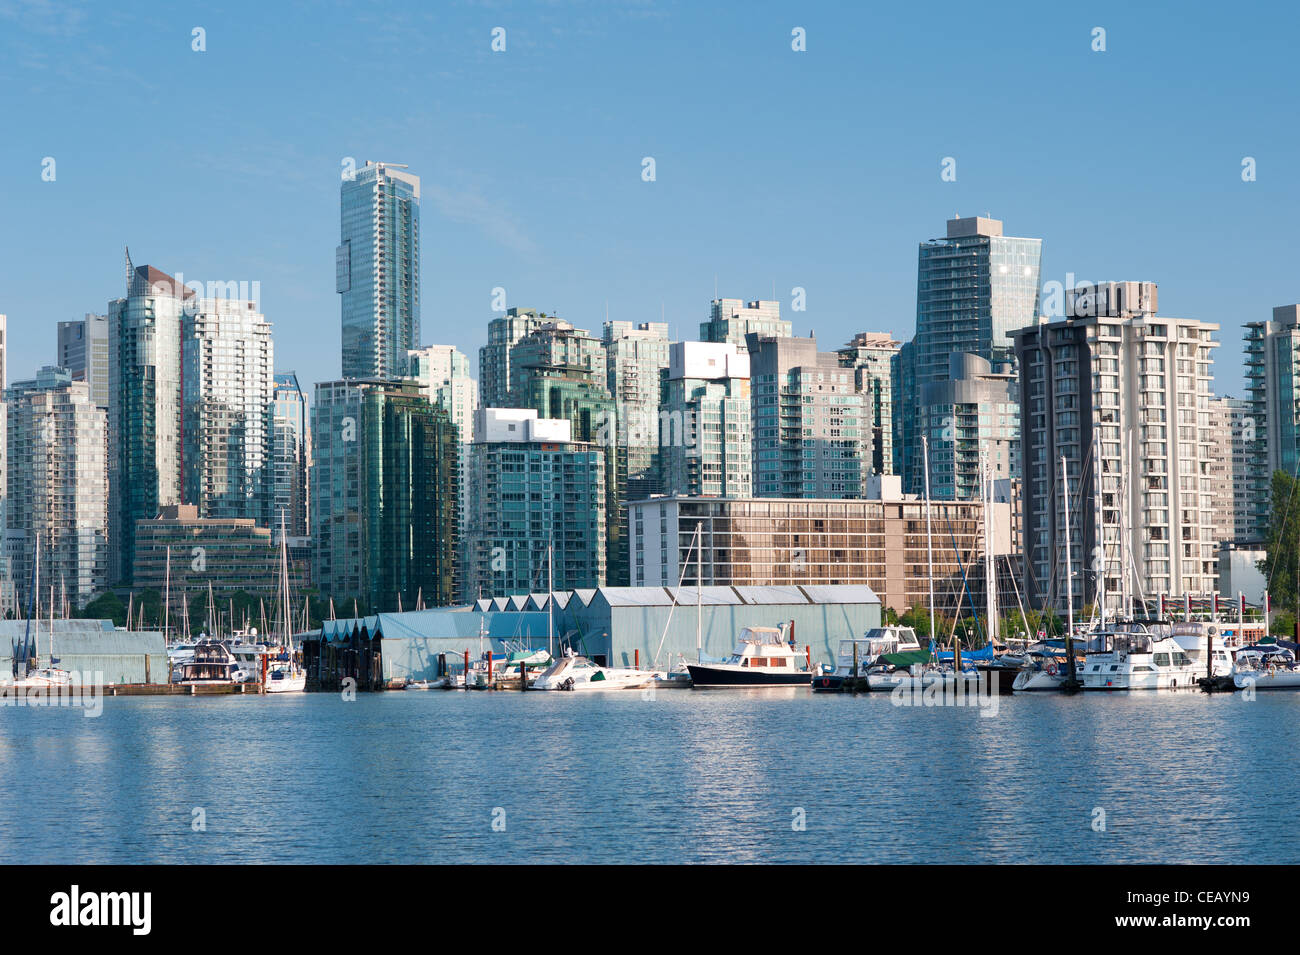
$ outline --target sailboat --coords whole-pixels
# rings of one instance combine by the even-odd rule
[[[666,638],[690,562],[692,549],[695,553],[697,574],[696,607],[697,663],[703,663],[702,639],[702,522],[697,522],[683,565],[677,589],[673,593],[673,600],[651,667],[657,685],[667,688],[691,688],[692,680],[688,665],[683,655],[679,655],[679,661],[676,666],[666,670],[659,669],[658,660]]]
[[[924,475],[930,631],[928,653],[903,651],[883,654],[867,669],[866,678],[869,691],[926,690],[936,686],[956,688],[959,673],[956,667],[941,668],[934,662],[937,658],[936,622],[935,618],[932,509],[928,447],[928,437],[922,436]]]
[[[29,608],[26,631],[22,646],[14,648],[12,680],[5,685],[21,689],[47,689],[69,685],[71,681],[71,674],[58,666],[59,660],[54,655],[53,592],[51,587],[49,666],[40,667],[39,629],[40,625],[39,590],[40,586],[40,536],[38,532],[35,542],[32,588],[29,594]],[[31,633],[34,622],[35,634]],[[32,604],[34,599],[35,605],[34,612]]]
[[[278,657],[268,660],[265,691],[269,693],[303,692],[306,685],[306,673],[299,662],[293,643],[293,618],[289,582],[286,527],[282,513],[281,539],[280,580],[281,615],[283,624],[282,649]]]

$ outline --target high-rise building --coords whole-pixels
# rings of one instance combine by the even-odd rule
[[[700,339],[706,342],[721,343],[730,342],[743,352],[747,349],[747,336],[754,333],[762,337],[790,337],[792,333],[792,322],[780,319],[780,305],[778,301],[758,300],[747,303],[740,299],[716,299],[711,302],[710,319],[700,324]]]
[[[750,357],[733,343],[683,342],[671,344],[669,367],[663,379],[660,415],[660,453],[661,489],[664,494],[697,497],[751,497],[753,492],[750,373]]]
[[[863,397],[864,459],[864,475],[896,474],[898,469],[895,460],[894,419],[896,398],[898,389],[898,365],[900,344],[887,333],[860,333],[838,352],[842,365],[854,369],[854,382],[857,392]]]
[[[901,441],[904,489],[920,494],[924,484],[920,436],[931,415],[923,403],[925,385],[948,378],[952,353],[973,354],[995,365],[1015,361],[1011,333],[1034,323],[1038,315],[1041,239],[1005,237],[1001,220],[977,217],[948,220],[946,236],[920,244],[918,258],[916,335],[899,353],[899,380],[902,397],[897,406],[895,439]],[[943,450],[932,443],[931,455]]]
[[[478,398],[477,382],[470,376],[468,357],[451,345],[431,345],[412,351],[410,355],[410,376],[417,379],[429,399],[446,410],[457,430],[458,448],[458,463],[460,539],[465,541],[468,530],[467,524],[471,502],[469,494],[469,450],[474,438],[474,420]],[[457,585],[463,594],[468,584],[462,579]],[[461,562],[462,574],[467,570],[468,562]]]
[[[933,498],[957,500],[978,500],[981,495],[981,482],[990,476],[994,481],[1009,480],[1018,474],[1017,460],[1019,427],[1018,387],[1010,361],[994,365],[976,355],[952,353],[948,377],[927,384],[921,390],[921,404],[926,413],[921,432],[929,441],[930,490]]]
[[[136,522],[155,517],[161,507],[182,503],[182,423],[183,411],[181,342],[183,318],[195,299],[195,292],[150,265],[134,267],[127,255],[127,296],[109,303],[110,382],[108,423],[110,527],[109,583],[130,583],[134,564],[134,538]]]
[[[1229,397],[1216,397],[1208,402],[1209,451],[1211,456],[1209,488],[1212,496],[1213,538],[1220,545],[1253,543],[1263,539],[1262,531],[1256,524],[1252,496],[1252,471],[1264,471],[1251,458],[1247,421],[1252,415],[1252,403],[1248,400]]]
[[[531,331],[513,345],[510,351],[509,407],[535,407],[544,417],[569,417],[538,406],[538,401],[548,401],[546,387],[539,384],[543,380],[560,380],[588,382],[609,398],[606,353],[601,340],[563,320],[550,320]],[[583,435],[580,440],[591,440],[591,436]],[[603,421],[592,426],[601,427]]]
[[[14,559],[13,574],[20,589],[26,592],[39,540],[42,585],[51,587],[74,607],[83,605],[106,585],[108,553],[107,414],[93,402],[87,382],[73,380],[68,370],[45,366],[33,380],[16,382],[6,389],[9,489],[6,528],[7,546]]]
[[[606,354],[607,388],[615,402],[617,434],[616,439],[621,451],[620,460],[627,473],[620,480],[626,485],[628,499],[638,499],[659,492],[658,478],[660,377],[669,365],[669,342],[667,323],[649,322],[636,324],[624,321],[605,321],[603,331],[603,343]]]
[[[406,374],[408,353],[420,343],[419,218],[420,180],[403,166],[369,161],[342,182],[340,193],[341,209],[341,239],[336,251],[336,290],[341,296],[342,328],[342,374],[344,378],[392,377]]]
[[[1249,466],[1244,474],[1246,505],[1251,515],[1247,528],[1248,540],[1265,540],[1269,523],[1272,475],[1279,470],[1294,476],[1300,469],[1300,304],[1274,307],[1271,321],[1247,322],[1245,333],[1246,377],[1250,408],[1243,420],[1243,440],[1247,446]]]
[[[1068,474],[1072,576],[1076,607],[1095,602],[1103,584],[1108,609],[1128,611],[1139,600],[1212,592],[1217,574],[1210,415],[1214,323],[1158,315],[1155,283],[1125,282],[1083,286],[1067,293],[1066,317],[1013,332],[1020,371],[1022,534],[1028,600],[1036,604],[1045,598],[1063,608],[1067,591],[1061,458]]]
[[[275,393],[274,362],[271,328],[253,301],[221,298],[202,298],[183,317],[184,460],[184,501],[198,507],[200,517],[211,519],[248,519],[267,526],[280,523],[274,505],[274,466],[270,417]]]
[[[607,581],[612,587],[626,584],[626,448],[617,441],[617,420],[615,403],[609,392],[606,353],[602,342],[565,321],[549,319],[519,340],[510,350],[510,387],[508,407],[534,409],[542,419],[567,419],[571,424],[573,441],[598,444],[605,449],[606,529],[605,533]]]
[[[108,317],[87,312],[83,320],[59,322],[57,332],[57,365],[72,372],[73,380],[86,382],[89,386],[92,400],[100,407],[107,408],[109,404],[109,358]]]
[[[835,353],[819,353],[814,338],[766,337],[751,333],[747,343],[751,369],[751,400],[754,492],[758,497],[855,498],[863,494],[863,397],[857,393],[852,370],[843,367]]]
[[[530,308],[511,307],[502,315],[492,319],[488,327],[488,342],[479,350],[479,408],[510,408],[511,366],[511,351],[518,342],[531,332],[555,320]]]
[[[459,494],[457,433],[446,410],[430,402],[416,380],[335,380],[317,384],[312,413],[313,465],[311,481],[311,515],[316,581],[323,596],[344,602],[356,599],[372,612],[414,608],[419,600],[430,606],[450,604],[456,597]]]
[[[306,537],[310,534],[309,513],[310,506],[309,477],[311,462],[311,435],[306,397],[294,372],[275,373],[270,429],[271,452],[270,495],[271,512],[263,525],[277,530],[281,525],[281,514],[289,537]]]
[[[467,552],[471,569],[468,578],[470,592],[465,596],[523,594],[547,590],[549,573],[553,573],[554,589],[602,587],[606,583],[606,550],[604,544],[606,524],[605,449],[589,442],[573,442],[571,421],[542,419],[534,409],[480,409],[471,459],[472,511]]]
[[[410,377],[416,378],[432,402],[441,403],[459,429],[461,442],[472,442],[475,412],[478,406],[477,384],[470,374],[468,357],[452,345],[429,345],[411,351],[409,357]]]

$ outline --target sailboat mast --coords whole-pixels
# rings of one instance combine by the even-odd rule
[[[930,629],[930,642],[932,649],[935,645],[936,633],[934,595],[934,572],[932,538],[932,512],[930,486],[930,474],[928,456],[928,437],[922,435],[924,478],[926,523],[927,535],[928,590]]]
[[[169,634],[170,587],[170,544],[166,549],[166,560],[165,581],[163,609],[163,619],[164,639],[165,645],[170,645]]]
[[[39,635],[40,613],[39,603],[40,595],[40,535],[38,531],[35,541],[35,566],[33,587],[35,595],[35,634],[33,650],[35,667],[39,670]]]
[[[1073,636],[1074,623],[1073,604],[1073,573],[1070,538],[1069,497],[1069,489],[1066,465],[1066,457],[1061,455],[1062,494],[1065,528],[1064,534],[1065,546],[1066,586],[1067,596],[1067,639]]]
[[[547,602],[548,610],[548,655],[554,657],[553,637],[554,633],[553,620],[554,585],[553,574],[553,541],[548,546],[548,598]]]
[[[1094,491],[1097,547],[1100,560],[1097,575],[1098,601],[1100,626],[1103,631],[1106,627],[1106,577],[1108,569],[1108,560],[1106,550],[1104,515],[1102,504],[1104,487],[1103,466],[1100,450],[1100,429],[1094,431],[1094,444],[1093,449],[1095,477]]]
[[[992,492],[992,472],[987,450],[983,450],[981,454],[982,462],[981,494],[985,536],[985,571],[987,623],[987,634],[990,647],[995,644],[1000,632],[997,608],[996,571],[993,549],[993,531],[990,519],[990,511]]]
[[[697,594],[697,663],[702,663],[702,522],[697,522],[696,529]]]

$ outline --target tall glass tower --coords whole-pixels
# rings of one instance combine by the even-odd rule
[[[133,266],[127,253],[127,296],[109,302],[110,381],[108,426],[110,517],[109,583],[132,583],[136,522],[155,518],[161,507],[182,503],[183,493],[183,369],[181,340],[184,317],[194,309],[195,291],[150,265]]]
[[[341,296],[342,338],[342,374],[344,378],[389,378],[406,374],[409,350],[418,347],[420,337],[419,314],[419,178],[402,170],[406,167],[368,161],[341,184],[341,239],[336,251],[336,290]]]
[[[948,220],[945,237],[920,244],[918,258],[916,335],[899,353],[903,400],[896,405],[897,430],[901,432],[903,477],[906,489],[917,494],[923,490],[924,480],[920,436],[929,426],[929,409],[922,406],[927,386],[950,379],[951,355],[973,355],[995,365],[1015,362],[1014,345],[1009,333],[1034,324],[1038,313],[1041,239],[1003,236],[1003,222],[992,218],[970,217]],[[939,435],[952,435],[953,429],[946,424],[938,428]],[[931,445],[931,457],[951,450]],[[1014,409],[1003,414],[1017,415]]]

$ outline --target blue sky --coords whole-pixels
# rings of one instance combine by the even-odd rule
[[[780,298],[799,335],[813,330],[828,350],[864,329],[909,337],[914,326],[916,249],[953,215],[993,214],[1011,234],[1044,238],[1043,279],[1144,279],[1159,282],[1161,312],[1222,323],[1215,373],[1220,393],[1241,393],[1240,326],[1300,297],[1293,219],[1300,206],[1300,148],[1293,43],[1300,20],[1293,4],[1235,4],[1229,12],[1199,4],[902,4],[615,2],[385,4],[177,3],[134,12],[109,5],[0,0],[0,172],[0,312],[9,314],[11,380],[54,360],[55,323],[104,309],[122,291],[124,243],[136,259],[199,281],[260,281],[262,308],[275,327],[277,364],[310,382],[339,374],[339,303],[332,284],[342,160],[406,162],[422,178],[423,340],[456,344],[477,360],[497,285],[513,305],[540,307],[596,331],[604,318],[671,321],[676,337],[695,337],[711,297]],[[807,289],[807,312],[788,312],[793,286]],[[940,181],[941,160],[957,159],[957,181]],[[492,29],[506,28],[506,52],[491,52]],[[807,52],[791,51],[792,28],[805,28]],[[641,181],[644,156],[656,159],[656,182]],[[1090,49],[1095,26],[1106,29],[1106,53]],[[1245,156],[1257,160],[1257,181],[1241,181]],[[206,30],[206,52],[191,50],[192,28]],[[55,181],[42,181],[43,158],[55,158]]]

